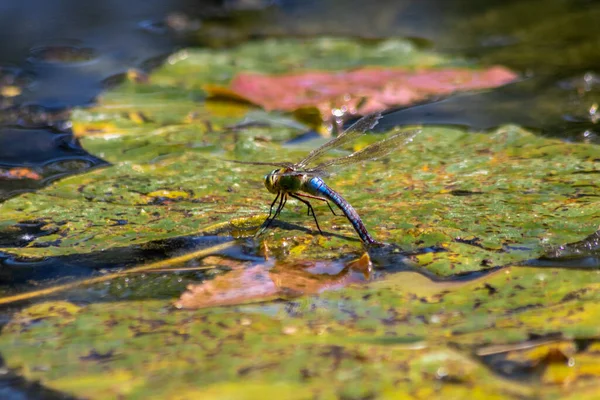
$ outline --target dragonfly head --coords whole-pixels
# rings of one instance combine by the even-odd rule
[[[274,194],[280,193],[279,192],[278,184],[281,176],[278,174],[282,173],[284,169],[276,169],[264,176],[264,182],[265,186],[269,192],[270,192]]]

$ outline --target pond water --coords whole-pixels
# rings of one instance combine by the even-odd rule
[[[600,12],[596,2],[586,0],[545,2],[539,1],[484,2],[456,1],[384,1],[373,3],[367,1],[249,2],[242,1],[214,2],[134,2],[124,5],[117,2],[91,6],[67,1],[54,4],[30,0],[5,3],[2,10],[3,37],[19,38],[0,43],[0,79],[6,89],[0,104],[1,141],[0,168],[24,165],[34,169],[44,178],[31,183],[23,180],[3,181],[0,198],[7,198],[23,191],[39,188],[63,176],[103,164],[102,160],[85,152],[74,139],[69,138],[70,126],[68,109],[89,104],[104,90],[123,80],[129,69],[149,70],[160,63],[164,56],[184,45],[227,46],[257,37],[335,35],[373,39],[399,36],[412,38],[422,46],[449,53],[473,58],[483,65],[501,64],[513,68],[523,76],[522,81],[489,92],[459,95],[400,110],[387,117],[381,127],[403,124],[438,124],[463,126],[478,130],[511,123],[531,128],[541,133],[577,141],[598,142],[596,106],[600,81],[597,71],[598,56],[595,47],[598,30],[595,22]],[[17,136],[25,138],[25,142],[13,140]],[[27,14],[25,23],[19,18]]]

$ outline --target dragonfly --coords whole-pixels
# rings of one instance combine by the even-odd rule
[[[237,163],[246,164],[278,167],[264,176],[264,184],[268,191],[276,196],[271,204],[269,215],[262,225],[258,233],[266,230],[280,214],[290,197],[304,203],[308,208],[308,215],[312,215],[316,224],[318,231],[323,234],[310,199],[326,202],[333,214],[337,215],[329,203],[329,200],[336,205],[350,222],[364,244],[368,246],[379,246],[384,245],[371,236],[354,207],[337,192],[327,185],[323,179],[343,167],[384,157],[397,148],[412,141],[419,130],[404,130],[385,139],[367,146],[362,149],[347,155],[317,163],[329,151],[340,147],[359,137],[372,129],[378,122],[381,117],[381,113],[373,113],[363,117],[336,137],[310,152],[306,157],[297,163],[283,162],[271,162],[233,161]]]

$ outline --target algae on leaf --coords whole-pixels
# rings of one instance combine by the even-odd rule
[[[79,397],[254,398],[272,394],[292,398],[442,397],[501,398],[554,398],[595,393],[600,366],[598,357],[600,276],[594,271],[523,267],[524,263],[567,243],[589,243],[600,224],[598,147],[537,137],[519,127],[506,126],[489,133],[468,133],[458,129],[425,127],[412,143],[379,161],[340,171],[326,181],[356,208],[374,237],[408,251],[419,272],[388,273],[378,280],[346,275],[344,264],[363,249],[345,218],[331,216],[325,205],[316,207],[325,235],[319,236],[303,205],[290,202],[276,225],[245,253],[271,255],[267,263],[251,256],[242,261],[221,256],[203,260],[233,271],[196,288],[224,290],[248,289],[248,281],[264,292],[230,301],[231,306],[189,311],[174,308],[175,297],[166,300],[147,287],[130,296],[110,297],[110,282],[97,289],[103,302],[78,304],[55,300],[21,309],[3,327],[0,348],[5,364],[26,378]],[[313,69],[346,70],[367,66],[454,66],[467,64],[417,50],[406,42],[392,41],[371,45],[339,39],[258,41],[227,50],[186,50],[172,56],[165,66],[140,83],[131,82],[105,94],[96,107],[75,112],[75,130],[85,148],[113,165],[59,181],[36,193],[26,194],[1,204],[0,228],[13,232],[20,221],[37,221],[43,234],[28,239],[27,246],[4,249],[16,256],[33,257],[79,254],[144,244],[159,239],[200,234],[249,237],[267,214],[273,196],[263,188],[262,177],[269,169],[231,163],[223,159],[295,162],[317,145],[313,142],[294,145],[284,143],[301,132],[296,122],[280,114],[258,114],[247,105],[205,100],[204,84],[225,84],[239,72],[278,73]],[[408,255],[392,246],[372,255],[374,268],[385,271],[400,270]],[[351,151],[383,137],[374,134],[360,140]],[[209,290],[196,306],[215,304]],[[238,305],[245,301],[276,299],[288,300]],[[290,300],[299,293],[312,294]]]
[[[599,315],[598,274],[580,271],[510,267],[483,278],[465,282],[433,282],[416,273],[398,273],[383,280],[288,302],[188,311],[175,310],[164,301],[98,303],[79,308],[64,303],[50,303],[22,310],[6,325],[0,338],[0,348],[9,368],[18,368],[25,377],[37,380],[54,389],[89,398],[158,396],[169,399],[179,396],[217,396],[232,392],[236,398],[252,398],[276,389],[298,388],[289,398],[304,398],[308,392],[324,397],[340,397],[356,393],[378,397],[400,393],[419,398],[458,396],[513,398],[555,397],[598,389],[597,377],[600,372],[600,362],[596,349],[600,329],[596,322]],[[44,318],[39,313],[50,310]]]
[[[600,221],[596,198],[600,190],[592,174],[579,174],[580,170],[599,169],[592,147],[582,144],[569,144],[537,137],[515,127],[504,127],[491,134],[469,134],[453,129],[427,128],[409,145],[393,153],[386,162],[370,162],[359,168],[348,168],[328,180],[329,185],[342,194],[357,209],[372,234],[378,239],[412,250],[428,246],[442,246],[448,251],[420,256],[422,266],[443,275],[517,262],[541,256],[549,247],[577,241],[595,232]],[[266,212],[273,198],[262,186],[262,177],[267,171],[257,167],[227,163],[211,153],[193,150],[159,156],[150,150],[152,159],[146,160],[137,152],[134,161],[123,160],[110,167],[63,180],[44,190],[8,201],[3,206],[3,218],[12,221],[42,220],[55,234],[37,238],[28,247],[8,249],[11,253],[28,256],[44,256],[86,252],[118,246],[138,244],[157,239],[196,234],[233,219],[252,217]],[[270,229],[264,237],[275,248],[284,240],[293,243],[312,238],[297,256],[308,260],[331,251],[357,250],[360,246],[350,225],[341,217],[330,216],[321,206],[317,209],[326,238],[317,235],[311,219],[305,217],[303,205],[290,203],[279,219],[305,227],[309,231]],[[258,141],[256,150],[248,149],[247,159],[276,160],[299,160],[306,151]],[[169,140],[184,142],[188,132],[169,133]],[[204,133],[206,140],[217,141],[217,136],[234,140],[229,134]],[[103,138],[87,141],[107,141]]]
[[[230,50],[186,50],[172,56],[167,64],[142,82],[130,82],[102,96],[99,106],[75,112],[74,126],[85,148],[111,162],[112,166],[62,180],[43,190],[16,198],[2,204],[2,225],[32,220],[45,222],[43,229],[54,234],[34,238],[27,247],[5,249],[19,256],[46,256],[79,253],[145,243],[154,240],[212,231],[231,220],[259,216],[267,212],[272,199],[261,183],[267,169],[229,163],[221,159],[297,161],[316,145],[286,146],[281,143],[301,132],[290,119],[261,117],[261,124],[251,125],[249,106],[235,103],[204,101],[203,84],[225,82],[241,71],[272,73],[320,68],[335,70],[366,65],[444,68],[457,63],[429,53],[421,53],[409,45],[402,47],[394,40],[370,46],[340,39],[321,39],[312,41],[278,40],[249,43]],[[385,162],[371,162],[360,168],[348,168],[327,181],[356,208],[375,237],[410,250],[439,245],[448,251],[419,256],[420,265],[438,274],[446,275],[516,262],[541,256],[549,246],[574,242],[594,232],[600,224],[595,199],[599,189],[593,175],[579,172],[600,170],[594,145],[572,144],[536,137],[521,129],[509,125],[489,134],[473,134],[447,128],[427,128],[410,144],[393,152]],[[316,236],[312,222],[299,213],[303,205],[290,203],[279,220],[307,228],[303,231],[271,229],[265,237],[274,249],[286,240],[299,250],[291,253],[301,259],[319,259],[360,247],[347,221],[317,210],[327,237]],[[246,129],[233,128],[247,121]],[[378,140],[380,136],[356,144]]]

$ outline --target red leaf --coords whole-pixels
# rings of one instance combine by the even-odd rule
[[[518,75],[503,67],[497,66],[484,70],[477,70],[462,68],[454,68],[431,70],[410,70],[402,68],[390,68],[368,67],[346,72],[307,72],[284,75],[265,75],[253,73],[243,73],[236,76],[232,81],[229,88],[210,86],[205,88],[211,96],[228,97],[236,100],[245,99],[268,110],[292,111],[305,107],[317,107],[323,116],[330,115],[332,109],[339,108],[350,114],[365,114],[386,109],[391,107],[409,105],[434,96],[448,95],[457,91],[491,88],[508,83],[516,79]]]

